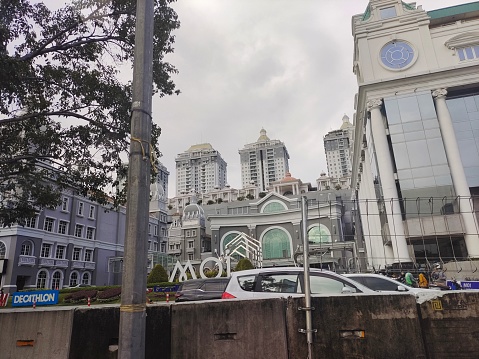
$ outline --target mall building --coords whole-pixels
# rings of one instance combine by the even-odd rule
[[[479,2],[428,11],[415,3],[406,3],[399,0],[371,0],[363,13],[352,17],[352,33],[354,37],[354,51],[353,68],[359,86],[355,101],[355,136],[353,154],[352,184],[357,202],[362,231],[360,239],[364,241],[369,269],[392,265],[420,264],[426,266],[434,262],[442,262],[448,269],[455,268],[459,272],[476,272],[479,255],[478,221],[474,198],[479,188]]]

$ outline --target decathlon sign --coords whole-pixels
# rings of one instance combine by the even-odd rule
[[[36,306],[45,305],[50,305],[57,304],[59,296],[59,291],[55,290],[49,290],[45,291],[23,292],[17,292],[13,293],[12,300],[12,307],[23,306],[33,306],[34,302]]]
[[[215,266],[218,270],[217,278],[220,277],[225,269],[228,277],[230,276],[231,272],[231,265],[229,256],[225,256],[223,262],[221,259],[213,257],[209,257],[203,260],[200,265],[199,271],[201,278],[207,278],[204,272],[205,267],[208,263],[213,262],[215,263]],[[188,269],[191,275],[192,279],[197,279],[195,271],[190,261],[188,260],[184,267],[178,260],[176,263],[169,280],[171,282],[173,282],[178,271],[180,272],[178,280],[182,282],[188,279],[187,276]],[[224,262],[226,262],[226,268],[224,267]]]

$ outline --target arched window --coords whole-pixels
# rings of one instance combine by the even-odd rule
[[[0,259],[4,259],[6,255],[6,246],[4,242],[0,241]]]
[[[48,276],[48,272],[45,270],[40,270],[37,274],[36,288],[46,288]]]
[[[77,285],[78,283],[78,272],[72,272],[70,275],[69,286],[72,287]]]
[[[33,250],[33,246],[31,241],[24,241],[22,244],[21,251],[20,255],[31,256],[32,256]]]
[[[83,272],[82,279],[82,284],[86,284],[89,285],[90,283],[90,273],[86,272],[84,274]]]
[[[222,248],[222,253],[226,254],[226,246],[232,241],[236,238],[242,234],[239,232],[230,232],[232,233],[228,233],[223,239],[222,244],[221,250]],[[243,258],[240,254],[236,253],[232,255],[232,257],[238,260],[242,258]],[[244,248],[239,248],[237,251],[245,256],[246,252]],[[230,253],[233,251],[235,246],[234,246],[230,248],[228,248]],[[234,243],[238,243],[240,242],[236,242]]]
[[[53,273],[52,280],[52,289],[61,289],[61,284],[62,274],[60,271],[56,271]]]
[[[263,259],[273,259],[290,258],[291,254],[291,242],[288,235],[284,230],[278,228],[274,228],[267,231],[263,236],[262,241]]]
[[[277,201],[272,201],[270,202],[269,202],[263,207],[261,212],[264,213],[272,213],[281,212],[287,210],[286,206],[281,202]]]
[[[308,239],[309,243],[313,244],[330,243],[332,242],[331,238],[331,234],[329,230],[325,225],[321,224],[317,225],[316,225],[308,230]]]

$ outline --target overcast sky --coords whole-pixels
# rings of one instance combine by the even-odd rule
[[[352,69],[353,39],[351,35],[351,16],[365,12],[368,0],[180,0],[173,5],[181,22],[181,27],[176,33],[175,53],[167,58],[180,71],[173,79],[182,93],[178,96],[153,99],[153,118],[163,128],[159,146],[163,154],[161,160],[170,172],[169,183],[169,197],[174,196],[176,190],[175,157],[195,144],[210,143],[222,156],[227,163],[228,183],[235,188],[241,188],[240,158],[238,152],[245,144],[255,142],[263,126],[269,138],[283,141],[288,149],[292,176],[313,184],[322,171],[327,171],[323,140],[327,132],[340,128],[343,114],[353,117],[353,99],[358,87]],[[455,0],[423,0],[416,3],[429,10],[470,2]]]

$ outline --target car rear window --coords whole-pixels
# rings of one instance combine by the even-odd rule
[[[342,293],[343,287],[347,287],[351,288],[352,292],[357,292],[357,289],[351,285],[347,284],[340,280],[332,278],[326,276],[312,275],[310,277],[310,281],[311,293],[321,294],[324,293],[338,293],[336,294]]]
[[[255,275],[252,275],[248,276],[241,276],[237,278],[239,286],[244,290],[247,291],[254,291],[256,281],[256,277]]]
[[[369,288],[373,290],[380,291],[397,291],[398,287],[398,286],[402,284],[399,282],[395,283],[385,279],[374,277],[361,277],[365,279],[364,280],[363,283]],[[357,280],[354,276],[353,280]]]
[[[198,281],[194,280],[196,281],[188,281],[182,282],[182,284],[179,290],[187,290],[198,289],[203,283],[203,281]]]
[[[224,291],[225,288],[227,284],[227,281],[218,282],[214,281],[216,282],[205,282],[201,289],[205,290],[206,291]]]

